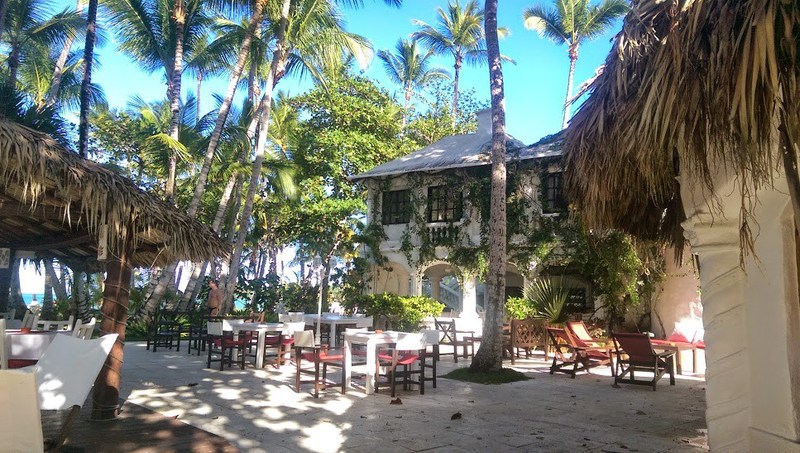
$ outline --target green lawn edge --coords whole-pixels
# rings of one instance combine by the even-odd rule
[[[439,377],[487,385],[496,385],[508,383],[528,380],[532,378],[518,371],[508,368],[503,368],[499,371],[474,371],[467,367],[454,370]]]

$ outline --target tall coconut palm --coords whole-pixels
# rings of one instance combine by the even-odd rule
[[[485,0],[485,24],[490,77],[490,86],[492,121],[492,142],[491,203],[489,229],[489,267],[486,278],[487,290],[487,300],[482,343],[471,365],[472,370],[489,371],[499,371],[502,364],[502,315],[505,298],[506,248],[506,158],[505,109],[502,64],[497,29],[497,0]]]
[[[616,19],[625,15],[629,9],[628,2],[624,0],[604,0],[600,5],[590,5],[588,0],[555,0],[553,9],[540,5],[529,7],[523,11],[523,18],[525,27],[538,32],[541,36],[549,39],[558,45],[566,43],[570,63],[569,67],[566,96],[563,113],[562,129],[567,127],[570,114],[570,108],[575,67],[578,57],[579,45],[585,41],[593,39],[606,32],[614,23]]]
[[[429,59],[434,55],[432,49],[423,54],[420,50],[416,39],[405,40],[401,39],[396,44],[396,52],[392,53],[387,50],[378,51],[378,57],[382,62],[389,78],[403,87],[404,93],[404,109],[402,123],[402,130],[405,131],[409,112],[409,106],[414,89],[418,89],[436,79],[450,77],[447,72],[438,68],[431,68]]]
[[[436,54],[451,54],[454,60],[453,97],[451,112],[454,128],[456,121],[460,72],[464,63],[476,65],[485,63],[486,59],[485,39],[483,27],[484,12],[478,5],[475,0],[471,0],[462,7],[459,0],[449,3],[447,11],[440,7],[437,12],[438,18],[436,25],[430,25],[422,21],[417,20],[413,22],[421,28],[411,36],[419,40]],[[501,36],[506,34],[507,30],[501,28],[497,31]]]
[[[0,37],[8,47],[7,61],[8,73],[7,81],[12,85],[16,83],[19,68],[24,62],[30,51],[38,46],[50,48],[54,45],[62,44],[68,37],[76,35],[85,25],[85,21],[81,16],[74,12],[66,10],[49,17],[47,13],[48,4],[41,0],[9,0],[5,26],[3,33]]]
[[[213,9],[202,0],[110,0],[106,5],[110,14],[109,21],[115,24],[114,30],[121,44],[119,49],[139,63],[144,69],[151,72],[163,70],[167,81],[167,95],[172,113],[168,135],[175,141],[179,141],[180,116],[178,111],[180,104],[180,84],[183,67],[183,55],[191,53],[207,36],[205,32],[212,22]],[[169,176],[166,181],[165,196],[172,201],[174,196],[177,161],[179,156],[171,156],[169,163]]]
[[[88,141],[89,113],[91,98],[91,85],[92,69],[94,61],[94,49],[96,37],[97,16],[98,0],[89,0],[87,12],[87,19],[84,50],[84,68],[80,92],[79,134],[79,156],[86,158],[88,155]]]
[[[313,0],[284,0],[280,11],[271,11],[271,30],[270,35],[275,37],[272,59],[263,94],[252,123],[248,129],[248,136],[257,132],[255,156],[247,193],[240,217],[240,222],[231,258],[230,272],[225,291],[225,304],[229,306],[237,282],[241,256],[250,221],[255,194],[261,177],[261,167],[264,159],[271,111],[273,87],[288,73],[311,74],[316,80],[321,81],[320,65],[324,65],[326,60],[337,56],[340,60],[345,53],[365,62],[369,49],[366,41],[363,37],[346,32],[343,27],[343,20],[336,7],[332,3]]]

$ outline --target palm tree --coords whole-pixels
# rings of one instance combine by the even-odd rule
[[[409,105],[414,89],[418,89],[434,79],[450,77],[447,72],[438,68],[429,68],[429,60],[433,55],[432,49],[423,55],[420,51],[416,39],[406,40],[400,39],[396,45],[396,53],[392,53],[387,50],[378,51],[378,57],[382,62],[389,78],[403,87],[404,93],[404,109],[402,123],[403,132],[407,125]]]
[[[94,60],[94,49],[96,37],[96,29],[98,0],[89,0],[87,12],[87,19],[84,50],[84,69],[81,86],[80,93],[79,134],[79,156],[86,158],[88,155],[88,143],[89,111],[91,99],[91,86],[92,68]]]
[[[486,59],[485,38],[483,27],[484,12],[477,4],[475,0],[471,0],[462,8],[458,0],[448,4],[448,11],[438,8],[438,22],[435,27],[417,19],[413,22],[421,28],[411,36],[419,40],[436,54],[452,54],[454,61],[454,82],[452,108],[451,112],[454,128],[457,115],[458,92],[460,71],[464,63],[475,65],[485,63]],[[500,36],[507,34],[507,30],[502,28],[497,31]]]
[[[484,339],[471,364],[471,369],[478,371],[499,371],[502,364],[502,316],[505,299],[506,245],[507,230],[506,225],[506,161],[505,106],[502,65],[497,28],[497,0],[486,0],[485,24],[490,78],[490,87],[492,118],[492,143],[491,202],[489,232],[489,266],[486,278],[487,298],[483,335]]]
[[[206,29],[211,25],[213,10],[202,0],[168,0],[164,1],[144,0],[110,0],[106,5],[109,11],[109,21],[115,24],[114,30],[121,44],[118,49],[136,61],[146,70],[151,72],[163,70],[167,81],[167,97],[170,103],[171,113],[169,136],[175,141],[179,141],[180,117],[180,85],[183,68],[183,55],[192,53],[196,46],[201,46],[206,36]],[[172,200],[174,196],[177,160],[177,156],[171,156],[169,163],[169,176],[167,180],[165,194],[166,198]],[[179,17],[174,18],[177,8]]]
[[[48,5],[41,0],[9,0],[3,33],[0,37],[4,40],[8,47],[7,61],[8,69],[7,81],[12,85],[16,83],[19,68],[28,56],[29,52],[39,46],[50,48],[54,45],[62,44],[68,37],[73,36],[85,25],[84,19],[74,12],[65,10],[51,17],[47,16],[46,12]]]
[[[524,27],[537,31],[541,36],[549,39],[557,44],[566,44],[568,48],[568,54],[570,62],[562,125],[562,129],[566,128],[570,115],[570,105],[572,101],[572,89],[575,66],[578,56],[578,50],[581,43],[594,38],[606,32],[613,24],[616,19],[625,15],[629,9],[627,1],[623,0],[605,0],[599,5],[590,6],[589,0],[555,0],[553,9],[539,5],[527,8],[523,12]]]

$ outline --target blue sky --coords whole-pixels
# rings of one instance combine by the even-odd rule
[[[558,46],[522,26],[522,10],[535,2],[512,0],[501,0],[499,7],[499,24],[511,30],[511,35],[501,42],[501,52],[516,61],[516,65],[504,64],[508,132],[526,143],[532,143],[543,136],[559,131],[561,122],[561,106],[565,96],[568,62],[566,46]],[[397,39],[407,37],[418,28],[411,21],[417,19],[433,24],[438,6],[446,7],[446,0],[404,0],[404,5],[398,9],[387,6],[380,0],[365,0],[365,7],[359,10],[343,9],[348,30],[363,35],[371,41],[375,49],[394,49]],[[102,86],[112,107],[124,107],[133,95],[138,95],[147,100],[157,100],[165,97],[165,85],[162,73],[147,74],[128,58],[116,51],[112,28],[108,30],[109,42],[104,48],[98,50],[101,66],[92,79]],[[618,25],[609,33],[585,44],[581,48],[575,78],[576,87],[593,75],[594,71],[604,60],[610,48],[610,41],[618,29]],[[480,66],[463,68],[460,82],[463,89],[474,88],[479,99],[489,101],[488,67]],[[213,106],[212,94],[224,92],[226,79],[204,82],[201,110]],[[394,93],[399,88],[388,80],[380,63],[376,58],[365,73]],[[295,95],[307,89],[311,82],[285,78],[277,87]],[[452,72],[452,61],[446,56],[436,58],[436,65]],[[183,93],[195,90],[195,83],[188,74],[183,81]]]

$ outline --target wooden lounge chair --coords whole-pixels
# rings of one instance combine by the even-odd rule
[[[592,337],[583,321],[571,321],[566,323],[567,328],[574,337],[581,342],[590,347],[603,347],[607,346],[609,342],[609,338],[596,338]]]
[[[675,351],[669,351],[658,353],[654,351],[649,336],[641,333],[613,333],[612,337],[614,342],[617,360],[617,372],[615,378],[615,384],[622,382],[641,385],[651,385],[654,392],[657,383],[666,371],[670,373],[670,385],[675,385],[674,369]],[[647,371],[654,374],[651,380],[636,380],[634,376],[635,371]],[[626,374],[630,377],[625,378]]]
[[[613,369],[611,361],[611,356],[606,347],[597,347],[587,346],[575,338],[568,330],[561,328],[548,327],[547,330],[554,356],[550,371],[550,375],[557,371],[569,374],[574,379],[579,371],[587,371],[593,367],[608,365],[611,369],[613,374]]]
[[[544,351],[545,360],[549,359],[547,344],[546,320],[529,318],[524,320],[512,319],[510,325],[508,335],[504,337],[504,352],[508,352],[511,358],[512,365],[515,365],[515,358],[519,356],[520,350],[524,350],[526,358],[529,358],[531,351],[539,347]]]

